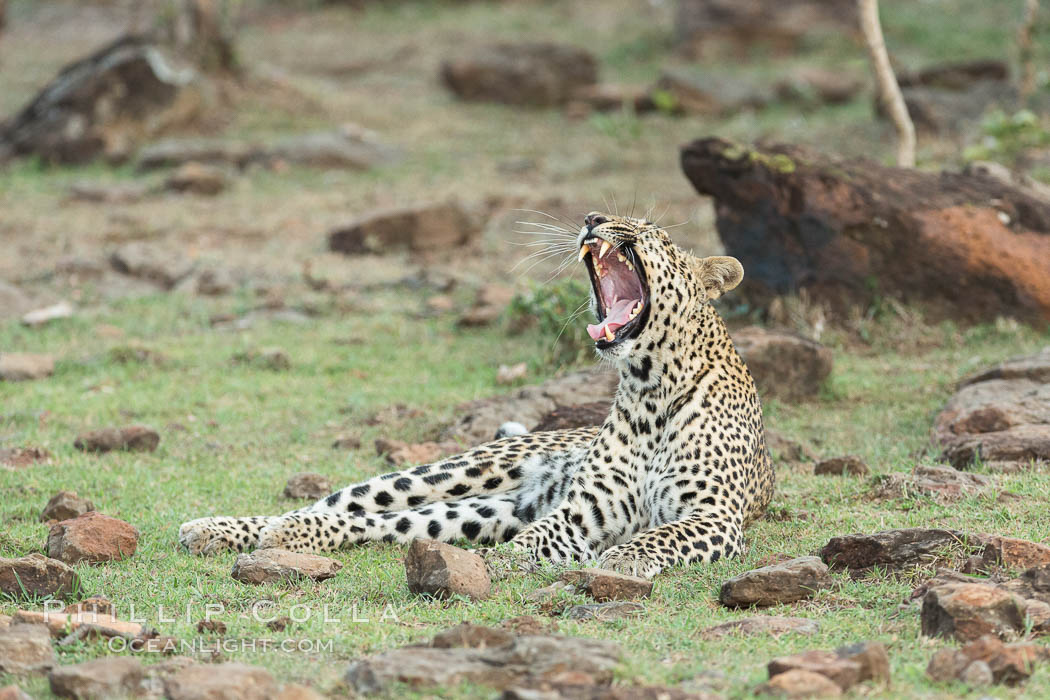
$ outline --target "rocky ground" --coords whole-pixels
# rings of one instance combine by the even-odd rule
[[[863,51],[849,34],[849,3],[825,3],[818,17],[780,9],[764,15],[768,33],[750,35],[756,3],[707,3],[720,11],[675,16],[669,4],[570,2],[389,3],[367,8],[244,3],[238,46],[245,73],[172,96],[158,85],[147,122],[113,118],[122,93],[88,92],[109,106],[86,111],[45,91],[47,125],[16,118],[0,147],[35,149],[0,168],[0,694],[0,698],[45,697],[291,698],[362,695],[536,698],[743,698],[754,694],[895,697],[1042,697],[1050,693],[1050,472],[1050,338],[1046,326],[1049,217],[1038,144],[1026,152],[1024,174],[963,166],[962,151],[982,142],[979,114],[1011,89],[1001,56],[1014,15],[978,1],[883,2],[909,105],[923,116],[919,173],[905,175],[852,158],[885,159],[892,135],[874,116]],[[770,512],[748,532],[749,552],[737,560],[664,572],[652,582],[587,570],[488,571],[474,554],[444,544],[372,545],[320,557],[270,550],[193,559],[176,547],[177,525],[199,515],[280,513],[395,465],[424,462],[487,440],[504,420],[546,430],[601,420],[614,380],[590,361],[574,310],[586,292],[564,249],[528,260],[547,223],[566,227],[594,208],[654,212],[683,245],[705,255],[729,249],[755,268],[754,283],[722,301],[736,343],[759,383],[779,484]],[[125,3],[11,2],[0,38],[0,114],[15,114],[67,65],[107,46],[132,22]],[[104,55],[123,66],[150,66],[149,45],[117,43]],[[983,237],[970,256],[942,255],[969,232]],[[779,196],[786,202],[757,229],[749,217]],[[971,61],[961,68],[923,70],[946,60]]]

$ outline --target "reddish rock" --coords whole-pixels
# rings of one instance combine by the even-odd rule
[[[849,569],[852,574],[861,574],[876,566],[889,570],[896,570],[943,561],[945,552],[957,550],[960,544],[966,542],[966,535],[959,531],[943,529],[909,528],[884,531],[872,534],[857,534],[832,537],[820,552],[821,559],[833,570]]]
[[[9,686],[0,687],[0,700],[32,700],[31,696],[30,696],[15,685],[7,685]]]
[[[54,371],[55,360],[51,355],[20,353],[0,353],[0,380],[7,381],[23,381],[39,379],[51,376]]]
[[[934,437],[943,450],[943,456],[956,467],[965,468],[978,459],[986,463],[1013,463],[1023,466],[1034,460],[1050,460],[1050,347],[1036,355],[1016,358],[984,371],[964,381],[935,420]]]
[[[27,624],[13,624],[8,627],[0,630],[0,673],[11,674],[31,674],[49,670],[56,665],[56,659],[51,644],[51,638],[47,628],[43,625]]]
[[[514,293],[513,288],[502,284],[487,284],[478,289],[474,304],[458,319],[458,325],[466,327],[476,327],[489,325],[498,320],[513,299]]]
[[[228,185],[227,178],[223,170],[217,167],[194,162],[188,162],[175,169],[168,177],[165,182],[165,188],[172,191],[209,196],[213,196],[222,192]]]
[[[95,506],[90,500],[82,498],[72,491],[59,491],[48,501],[41,514],[40,520],[46,522],[51,520],[60,521],[72,519],[91,511],[95,511]]]
[[[296,473],[288,479],[283,492],[284,497],[298,499],[319,499],[332,493],[333,489],[331,481],[326,477],[320,474],[310,472]]]
[[[986,565],[990,566],[997,565],[1012,569],[1029,569],[1045,565],[1050,565],[1050,546],[1016,538],[985,534],[979,534],[974,537],[984,544],[985,548],[982,557]]]
[[[609,414],[611,407],[611,401],[596,401],[592,402],[558,407],[541,417],[539,421],[530,432],[572,429],[582,427],[598,426],[604,423]]]
[[[97,698],[130,696],[136,694],[144,675],[142,664],[136,657],[108,657],[66,666],[61,666],[51,671],[48,677],[51,691],[55,696],[87,700]]]
[[[728,607],[766,606],[791,603],[812,597],[817,591],[831,586],[832,581],[828,573],[828,566],[816,556],[798,558],[753,570],[726,581],[721,588],[719,599],[722,604]]]
[[[866,476],[870,471],[865,462],[857,456],[853,455],[831,458],[823,460],[816,464],[813,471],[817,475],[835,475]]]
[[[121,428],[107,428],[83,433],[77,437],[73,444],[75,448],[89,452],[107,452],[115,450],[153,452],[157,447],[160,440],[159,434],[152,429],[139,425],[134,425]]]
[[[768,682],[756,688],[756,694],[790,698],[839,697],[844,693],[839,685],[821,673],[803,669],[791,669],[772,676]]]
[[[847,658],[843,658],[834,652],[813,650],[794,655],[775,658],[769,662],[767,668],[771,679],[780,674],[793,670],[806,671],[819,674],[834,682],[844,692],[860,681],[864,669],[863,665],[858,661]]]
[[[623,574],[610,570],[593,568],[562,572],[560,580],[571,585],[575,586],[599,602],[633,600],[650,596],[653,589],[653,582],[645,578]]]
[[[63,562],[35,553],[15,559],[0,558],[0,592],[17,600],[26,594],[33,598],[42,598],[50,596],[58,598],[67,598],[80,589],[80,580],[75,571]]]
[[[245,583],[257,584],[270,583],[281,581],[293,581],[299,578],[309,578],[319,582],[334,577],[342,567],[341,563],[330,558],[312,554],[292,552],[275,548],[266,548],[238,555],[231,574],[233,578]]]
[[[74,564],[82,562],[99,563],[124,559],[134,555],[137,548],[139,533],[135,527],[121,520],[95,512],[89,512],[78,517],[60,522],[52,526],[48,536],[47,546],[49,556],[69,564]]]
[[[838,648],[835,652],[840,658],[851,660],[859,663],[861,667],[859,682],[872,681],[888,684],[891,676],[890,663],[887,650],[883,644],[875,642],[860,642]]]
[[[933,587],[927,592],[923,600],[921,615],[922,633],[927,636],[953,638],[963,642],[978,639],[988,633],[1004,639],[1014,639],[1025,632],[1025,604],[1024,599],[991,585],[972,583],[954,583]]]
[[[23,610],[17,611],[13,619],[15,623],[42,625],[46,626],[54,638],[61,639],[85,626],[89,628],[92,634],[106,638],[119,637],[130,639],[140,636],[145,631],[142,624],[117,619],[111,612],[105,612],[88,609],[89,610],[74,610],[70,612],[43,612]]]
[[[787,400],[816,396],[832,371],[833,359],[831,350],[815,342],[790,333],[768,330],[757,327],[749,327],[732,332],[732,339],[755,381],[761,395]]]
[[[384,438],[378,438],[375,442],[376,454],[385,456],[386,460],[391,466],[416,465],[431,463],[459,453],[463,451],[462,447],[458,444],[450,441],[436,442],[427,442],[412,444],[397,440]]]
[[[911,474],[895,473],[880,476],[870,495],[875,499],[893,499],[922,494],[942,504],[952,503],[969,496],[990,491],[994,485],[992,479],[984,475],[960,471],[948,466],[938,465],[918,465]]]
[[[527,386],[505,395],[468,402],[457,407],[455,413],[461,417],[447,429],[445,436],[449,439],[468,446],[480,444],[492,440],[502,424],[508,421],[518,421],[531,430],[551,412],[562,407],[574,406],[582,403],[611,402],[618,382],[618,375],[604,368],[574,372],[536,385]]]
[[[477,554],[443,543],[431,540],[416,539],[411,543],[405,558],[406,579],[410,592],[444,598],[454,595],[463,595],[475,599],[484,599],[490,595],[491,581],[484,560]]]
[[[891,296],[906,302],[922,302],[930,318],[991,320],[1004,314],[1040,322],[1050,318],[1050,213],[1050,204],[1005,183],[968,174],[889,168],[872,161],[830,158],[803,148],[779,145],[756,149],[709,137],[684,146],[681,155],[683,169],[699,193],[715,198],[718,230],[727,254],[738,258],[749,272],[737,292],[761,307],[773,297],[805,291],[814,303],[826,305],[833,314],[843,315],[856,306],[868,307],[879,297]]]
[[[792,633],[810,636],[819,630],[819,623],[814,619],[774,616],[755,616],[731,621],[707,628],[700,633],[703,639],[719,639],[729,635],[751,636],[767,635],[776,638]]]
[[[4,465],[14,469],[19,469],[24,468],[36,463],[50,463],[54,456],[46,449],[39,447],[26,447],[24,448],[0,448],[0,465]]]
[[[351,255],[374,253],[386,254],[405,249],[414,252],[442,252],[469,245],[475,240],[480,231],[476,222],[457,202],[447,202],[374,212],[329,233],[328,244],[331,251]]]
[[[935,681],[942,682],[958,679],[972,685],[983,685],[998,684],[1015,685],[1026,680],[1037,666],[1050,660],[1050,650],[1040,645],[1029,642],[1005,644],[995,635],[986,635],[966,644],[960,649],[942,649],[935,653],[927,667],[927,675]]]
[[[444,62],[441,69],[442,78],[448,88],[463,100],[499,102],[516,105],[545,106],[562,104],[570,100],[578,89],[597,82],[598,71],[597,62],[591,53],[574,45],[534,42],[521,43],[503,43],[477,49],[470,56]]]
[[[179,670],[164,680],[164,693],[167,700],[270,700],[277,692],[277,685],[270,673],[264,669],[239,663],[221,663],[223,664],[194,665]]]

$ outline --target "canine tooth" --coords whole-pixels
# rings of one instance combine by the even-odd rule
[[[634,267],[629,261],[625,263],[627,268],[631,271],[635,270],[634,269]]]
[[[618,254],[617,257],[617,258],[621,263],[626,261],[626,257],[622,254]]]
[[[607,341],[612,342],[614,339],[614,335],[610,328],[606,325],[605,332],[605,337]]]
[[[603,240],[601,246],[599,254],[600,259],[604,257],[612,247],[609,241]]]
[[[579,251],[578,261],[582,262],[588,253],[590,252],[588,247],[584,244]]]

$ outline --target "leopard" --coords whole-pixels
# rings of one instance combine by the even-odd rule
[[[589,305],[596,322],[586,327],[600,361],[612,366],[619,378],[608,416],[601,425],[508,435],[445,459],[386,473],[343,488],[309,506],[276,516],[204,517],[182,524],[178,541],[192,554],[275,547],[300,552],[328,551],[368,542],[410,543],[418,538],[514,552],[532,563],[592,566],[650,579],[670,567],[713,562],[745,553],[744,530],[765,512],[774,491],[775,470],[765,439],[762,408],[754,381],[713,302],[739,285],[745,273],[739,260],[725,256],[696,257],[673,242],[666,229],[647,219],[592,211],[571,241],[573,257],[585,266],[591,289]]]

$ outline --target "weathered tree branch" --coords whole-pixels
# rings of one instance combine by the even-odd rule
[[[880,99],[890,116],[898,133],[898,147],[897,164],[901,167],[915,167],[915,129],[889,59],[879,18],[878,4],[877,0],[857,0],[861,27],[876,75]]]

